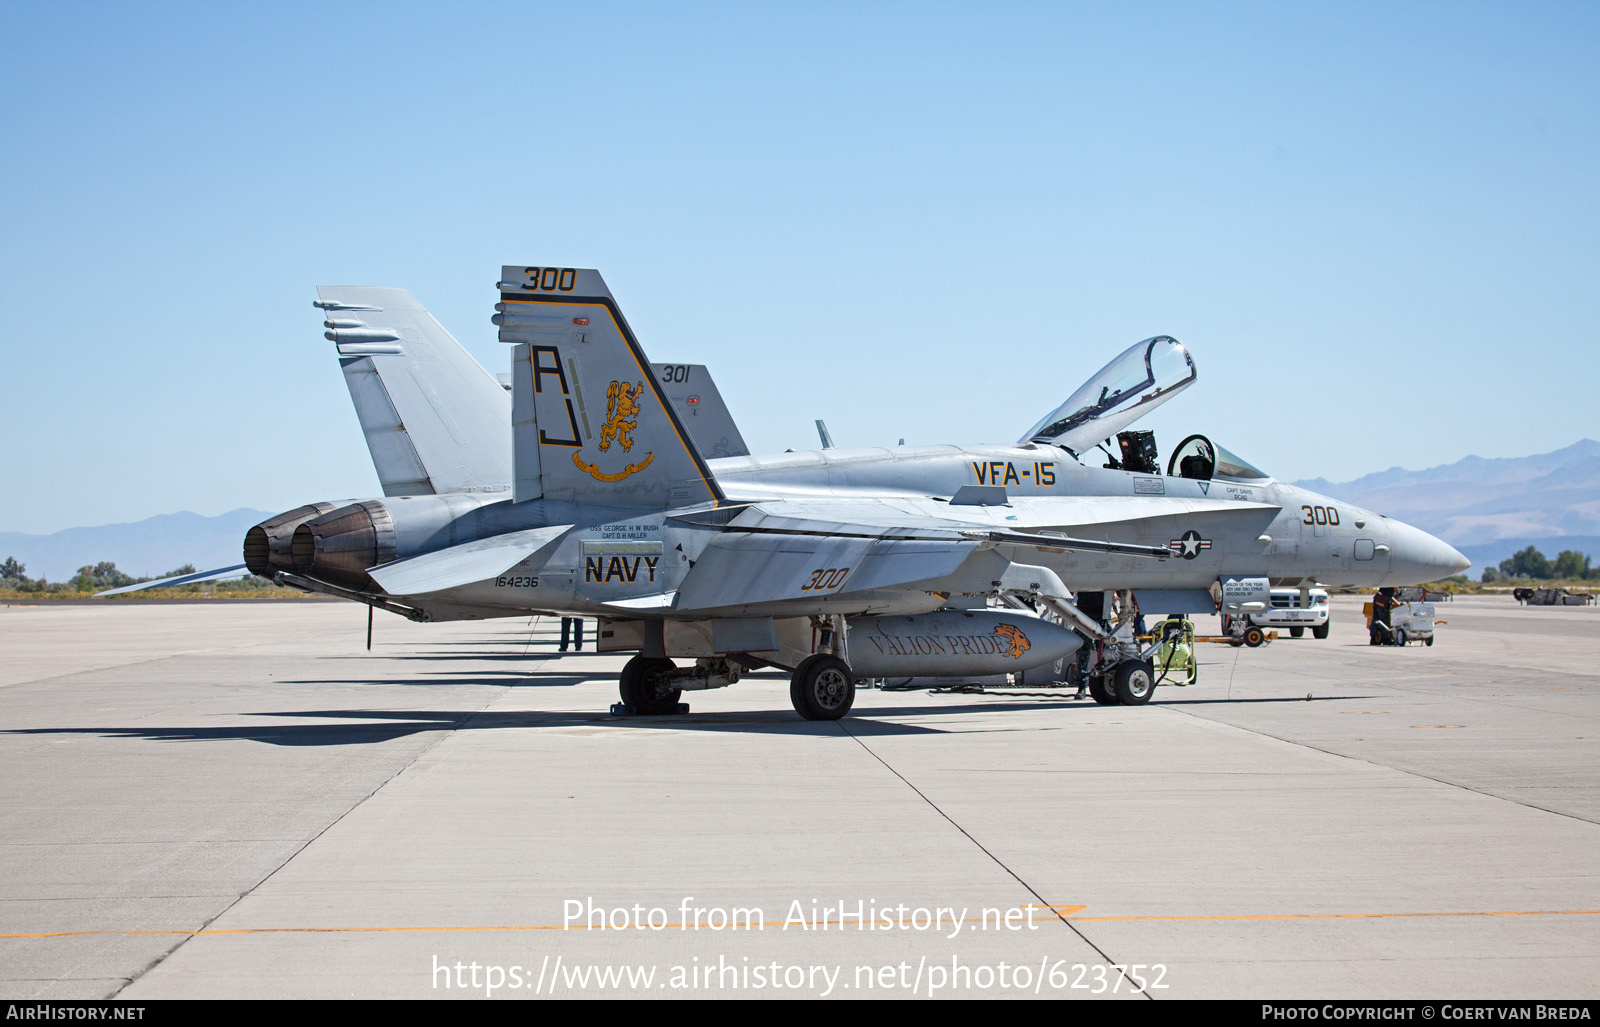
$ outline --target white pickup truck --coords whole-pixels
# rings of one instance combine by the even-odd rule
[[[1287,628],[1291,637],[1302,637],[1306,628],[1310,628],[1315,639],[1326,639],[1329,632],[1329,598],[1326,590],[1313,588],[1306,592],[1302,604],[1302,593],[1296,588],[1275,588],[1270,590],[1270,604],[1267,610],[1248,614],[1250,624],[1266,628]]]

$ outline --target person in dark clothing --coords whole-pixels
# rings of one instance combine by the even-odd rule
[[[1378,645],[1387,644],[1392,640],[1393,634],[1391,619],[1392,610],[1398,603],[1393,587],[1382,587],[1373,597],[1373,609],[1369,641],[1369,645]]]
[[[564,652],[568,651],[569,641],[569,635],[572,639],[573,649],[582,652],[583,640],[583,618],[562,617],[561,636],[559,651]]]

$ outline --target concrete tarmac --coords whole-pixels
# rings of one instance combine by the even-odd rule
[[[1335,597],[1331,638],[1283,639],[1257,650],[1205,645],[1198,685],[1160,688],[1146,708],[1103,707],[1071,698],[861,691],[847,720],[808,724],[790,710],[786,674],[759,673],[728,689],[688,694],[684,717],[612,718],[621,657],[556,652],[554,619],[419,625],[380,615],[372,653],[364,651],[365,609],[342,603],[0,607],[0,996],[17,998],[719,996],[741,997],[962,995],[1125,998],[1600,998],[1600,608],[1520,608],[1507,596],[1443,603],[1434,647],[1368,648],[1356,597]],[[604,920],[660,924],[660,929],[593,927]],[[1148,990],[1139,995],[1117,966],[1133,967]]]

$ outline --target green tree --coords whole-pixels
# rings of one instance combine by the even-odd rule
[[[1484,583],[1492,583],[1500,580],[1501,575],[1494,567],[1485,567],[1480,580]]]
[[[1581,579],[1587,576],[1591,569],[1589,556],[1573,550],[1565,550],[1558,555],[1553,565],[1553,577],[1564,580]]]
[[[1500,563],[1499,568],[1501,574],[1507,577],[1515,577],[1541,579],[1551,578],[1551,568],[1549,560],[1535,547],[1531,545]]]
[[[25,566],[13,556],[7,558],[0,566],[0,578],[7,579],[16,579],[20,581],[26,580]]]
[[[116,588],[136,583],[136,579],[116,568],[114,562],[104,561],[97,564],[80,567],[72,582],[73,586],[80,591],[92,591],[98,589]]]

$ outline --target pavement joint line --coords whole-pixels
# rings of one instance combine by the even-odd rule
[[[1068,920],[1057,907],[1046,902],[1045,898],[1029,883],[980,842],[969,832],[874,750],[860,737],[851,732],[843,720],[835,720],[834,724],[848,737],[852,739],[870,755],[895,776],[1002,869],[1038,900],[1039,908],[1050,908],[1055,916],[1108,964],[1116,964],[1113,959]],[[1155,1000],[1146,990],[1143,995],[1149,1000]]]
[[[179,950],[196,935],[225,915],[257,890],[314,843],[389,784],[403,774],[445,740],[503,698],[512,686],[502,685],[497,693],[487,701],[483,707],[451,726],[450,731],[438,731],[432,742],[412,756],[405,764],[378,784],[366,795],[360,798],[291,853],[280,863],[206,921],[199,932],[108,932],[128,934],[138,933],[187,935],[173,947],[158,955],[133,975],[109,997],[114,1000],[124,990],[153,970]]]
[[[1462,783],[1381,762],[1370,758],[1325,748],[1309,741],[1290,738],[1262,730],[1247,727],[1224,720],[1205,717],[1196,711],[1169,705],[1163,705],[1158,708],[1189,716],[1217,725],[1319,752],[1338,758],[1362,763],[1398,774],[1428,781],[1525,808],[1569,819],[1593,826],[1600,826],[1600,822],[1573,813],[1557,810],[1498,794]]]
[[[274,643],[263,640],[216,646],[202,649],[172,651],[158,656],[135,659],[125,663],[116,663],[106,666],[93,666],[37,678],[30,678],[5,684],[0,687],[14,687],[18,685],[34,685],[85,674],[107,671],[120,671],[130,668],[193,655],[205,655],[239,649],[249,649]]]
[[[622,927],[579,925],[397,926],[381,927],[299,927],[177,930],[101,930],[0,934],[0,939],[26,939],[93,936],[210,936],[279,934],[358,933],[448,933],[558,931],[726,930],[708,925],[668,924],[661,927],[628,926]],[[1075,915],[1088,906],[1060,906],[1030,905],[1021,908],[1050,909],[1062,923],[1173,922],[1400,919],[1433,918],[1466,918],[1600,915],[1600,909],[1481,911],[1423,911],[1376,913],[1325,913],[1091,916]],[[814,920],[797,923],[793,921],[770,921],[753,925],[760,928],[802,926],[808,929],[856,926],[857,930],[870,930],[843,920]],[[893,922],[900,927],[915,924],[910,918]]]

